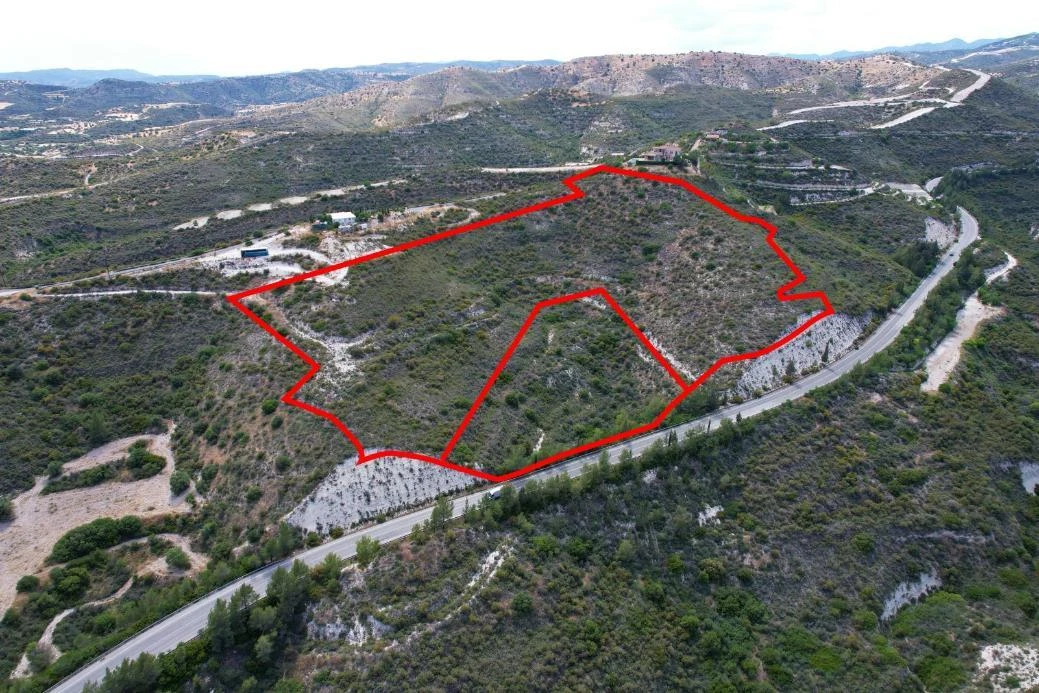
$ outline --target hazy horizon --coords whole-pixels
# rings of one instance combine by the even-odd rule
[[[4,69],[0,65],[0,73],[39,72],[65,70],[99,72],[114,72],[119,71],[136,72],[154,77],[192,77],[201,76],[223,78],[251,76],[262,74],[283,74],[307,71],[318,71],[340,69],[352,69],[371,65],[388,64],[446,64],[470,62],[536,63],[546,61],[562,62],[582,57],[590,57],[592,54],[569,58],[541,57],[515,58],[493,58],[477,59],[465,57],[442,60],[390,60],[352,64],[341,64],[317,66],[307,66],[291,69],[272,70],[267,72],[229,73],[221,73],[210,71],[157,73],[140,69],[133,65],[112,67],[53,65],[22,69]],[[740,51],[748,54],[773,56],[826,55],[845,52],[850,53],[869,52],[893,46],[881,45],[864,48],[839,49],[822,53],[788,51],[767,53],[748,51]],[[956,40],[961,40],[968,44],[982,39],[991,41],[1012,38],[1012,36],[995,36],[976,39],[964,39],[958,35],[944,40],[910,42],[903,45],[925,44],[929,43],[938,44]],[[594,55],[621,54],[618,50]],[[695,49],[688,49],[694,51],[701,50],[706,51],[719,49]],[[647,55],[662,52],[646,51]],[[686,51],[674,51],[678,53]]]
[[[154,75],[250,75],[395,62],[450,62],[460,60],[504,60],[503,56],[520,55],[522,60],[551,59],[563,61],[582,56],[633,53],[671,53],[714,50],[761,54],[825,54],[841,51],[866,51],[891,46],[1017,36],[1039,25],[1039,7],[998,0],[987,4],[983,13],[967,3],[949,2],[934,12],[920,5],[878,0],[865,11],[849,4],[837,5],[823,1],[733,0],[725,4],[671,0],[645,0],[634,7],[626,3],[599,3],[594,12],[562,3],[534,0],[500,14],[508,30],[502,33],[478,29],[487,19],[487,4],[468,0],[409,7],[405,12],[384,6],[350,6],[311,0],[273,12],[254,11],[196,0],[185,0],[157,26],[130,0],[112,0],[90,5],[61,0],[48,18],[45,35],[35,31],[11,32],[0,51],[0,72],[15,72],[48,69],[131,69]],[[36,9],[19,4],[7,9],[8,26],[40,26]]]

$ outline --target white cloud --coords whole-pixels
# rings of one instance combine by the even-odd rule
[[[1010,1],[925,3],[883,0],[858,3],[817,0],[649,0],[586,2],[535,0],[507,3],[467,0],[440,2],[358,2],[303,0],[291,3],[229,3],[218,0],[182,0],[155,5],[126,0],[56,0],[43,11],[31,3],[13,3],[5,9],[3,42],[0,46],[0,71],[63,66],[89,68],[129,67],[155,73],[193,73],[246,74],[391,61],[512,58],[566,58],[607,53],[733,50],[748,52],[822,52],[961,38],[966,40],[1015,35],[1039,29],[1039,4]]]

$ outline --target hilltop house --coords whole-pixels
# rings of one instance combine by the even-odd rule
[[[356,215],[351,212],[348,211],[344,212],[334,212],[329,215],[333,223],[335,223],[340,229],[351,228],[357,223]]]
[[[676,144],[666,144],[655,146],[640,157],[642,161],[650,162],[669,163],[673,162],[681,153],[680,147]]]

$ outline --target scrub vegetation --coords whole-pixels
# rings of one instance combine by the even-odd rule
[[[357,560],[280,570],[266,596],[242,591],[213,611],[206,632],[173,652],[121,665],[98,690],[387,690],[432,689],[955,690],[971,684],[980,648],[993,643],[1035,643],[1039,592],[1039,501],[1023,489],[1018,469],[1039,450],[1039,226],[1036,95],[995,78],[963,103],[885,130],[867,129],[865,114],[759,132],[777,106],[859,96],[854,64],[833,79],[763,80],[786,59],[763,58],[762,82],[750,90],[678,84],[628,96],[547,89],[424,110],[384,128],[323,100],[273,115],[141,138],[149,148],[138,155],[59,160],[4,157],[0,188],[51,196],[0,203],[0,285],[22,289],[0,300],[0,542],[24,491],[44,475],[49,503],[71,489],[166,474],[191,511],[171,517],[106,517],[68,532],[17,585],[18,595],[0,622],[0,690],[42,691],[125,638],[229,581],[326,539],[280,521],[355,451],[335,427],[278,399],[308,368],[217,295],[135,294],[86,299],[53,295],[87,289],[243,290],[270,280],[265,274],[226,276],[209,267],[112,278],[106,272],[247,241],[345,209],[368,221],[406,207],[453,202],[450,213],[363,234],[386,246],[450,228],[474,210],[483,218],[564,194],[562,172],[500,173],[482,167],[554,166],[586,159],[618,164],[656,144],[677,143],[680,163],[654,166],[780,228],[776,239],[808,277],[804,290],[824,290],[838,311],[873,327],[905,300],[937,261],[936,247],[924,241],[926,217],[951,223],[960,204],[980,219],[982,240],[935,290],[894,345],[849,376],[776,410],[567,478],[509,488],[451,523],[449,501],[440,498],[433,520],[396,544],[360,543]],[[540,300],[601,285],[692,373],[724,354],[757,348],[786,333],[818,304],[779,304],[773,292],[791,277],[754,228],[725,219],[665,185],[598,177],[582,182],[585,199],[350,270],[340,284],[306,282],[250,299],[252,308],[325,365],[300,398],[330,408],[372,447],[392,445],[439,454],[531,308]],[[454,451],[467,464],[502,472],[625,427],[661,410],[674,385],[602,301],[558,305],[541,313]],[[969,340],[952,378],[933,394],[920,392],[926,355],[951,329],[965,297],[977,290],[983,301],[1007,309]],[[62,465],[107,442],[172,426],[173,469],[141,447],[95,468],[64,474]],[[782,185],[867,186],[887,181],[917,183],[942,175],[934,200],[920,205],[884,188],[860,199],[822,204]],[[737,368],[690,396],[670,420],[689,419],[730,402]],[[941,587],[883,619],[887,598],[922,574],[935,575]],[[985,273],[1006,251],[1020,262],[1006,280],[983,286]],[[54,616],[75,608],[53,631],[59,657],[37,644]],[[215,213],[261,203],[274,207],[221,221]],[[654,63],[645,73],[663,85],[675,69]],[[89,279],[77,287],[31,288],[72,277]],[[322,235],[298,238],[301,252],[319,247]],[[209,215],[207,225],[175,232],[172,227]],[[25,654],[30,675],[7,679]],[[631,68],[620,55],[611,67],[628,80]],[[357,184],[340,196],[320,192]]]

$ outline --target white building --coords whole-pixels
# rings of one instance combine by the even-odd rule
[[[340,229],[353,227],[356,223],[356,215],[351,212],[348,211],[344,212],[334,212],[330,214],[331,219]]]

